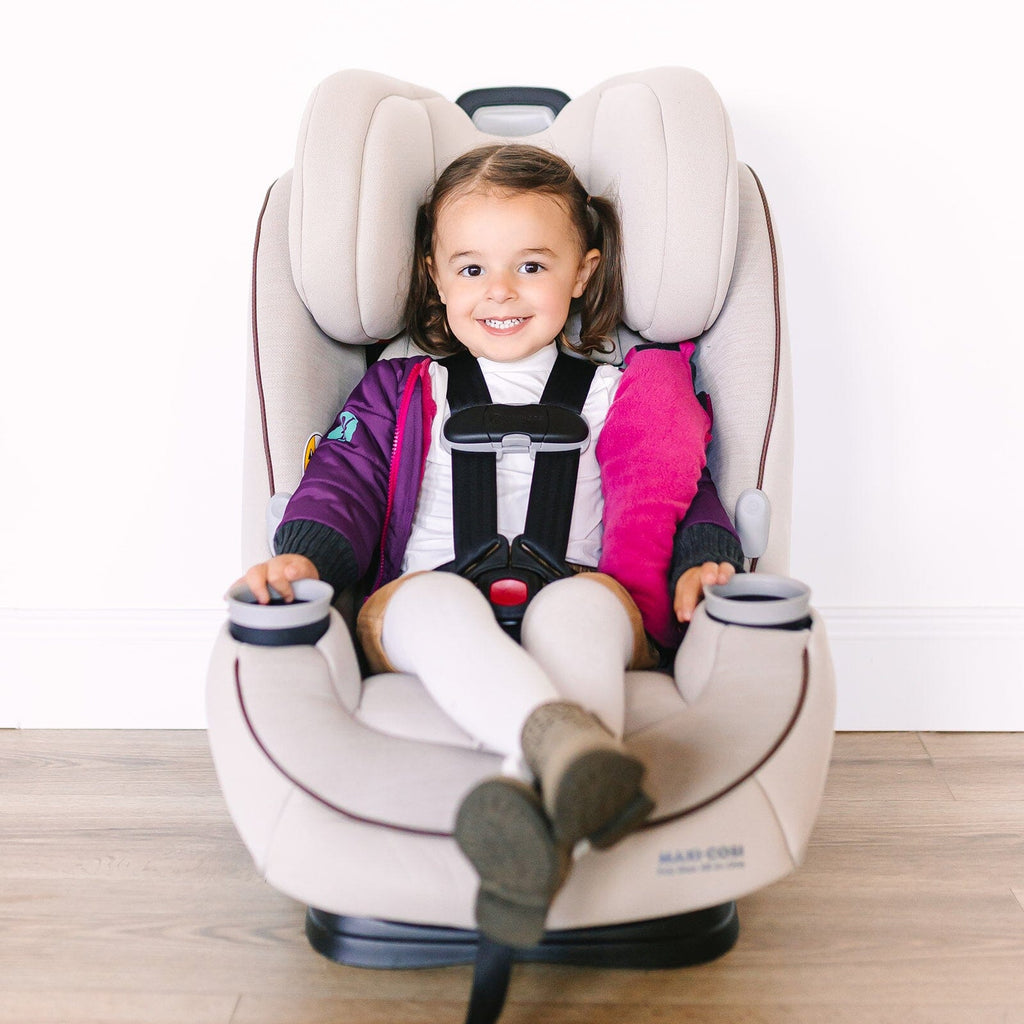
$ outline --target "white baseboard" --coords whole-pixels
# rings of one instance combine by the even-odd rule
[[[819,609],[828,629],[835,668],[838,694],[837,725],[838,730],[1024,731],[1024,609],[917,609],[901,608],[851,609]]]
[[[206,667],[215,635],[223,623],[223,611],[139,610],[89,611],[0,610],[0,728],[203,728]],[[838,730],[1024,731],[1024,609],[819,609],[830,636],[838,690]]]
[[[147,610],[45,611],[0,610],[0,673],[0,728],[205,728],[205,670],[216,634],[224,622],[224,611]]]

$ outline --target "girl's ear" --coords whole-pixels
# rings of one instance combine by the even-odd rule
[[[437,291],[438,296],[442,305],[446,305],[446,298],[440,289],[437,272],[431,256],[427,256],[425,259],[426,266],[430,277]]]
[[[582,257],[575,284],[572,293],[572,298],[580,298],[583,294],[589,280],[600,263],[601,257],[600,251],[596,249],[591,249]]]

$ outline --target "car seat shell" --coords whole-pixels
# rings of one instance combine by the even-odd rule
[[[472,930],[477,879],[450,837],[460,798],[479,781],[500,770],[500,758],[481,749],[436,707],[416,678],[393,673],[363,680],[348,628],[337,610],[317,645],[272,649],[237,642],[225,628],[215,647],[208,684],[208,721],[216,768],[235,824],[260,871],[274,888],[329,914]],[[641,338],[668,342],[697,337],[697,385],[711,395],[715,419],[708,463],[727,509],[750,486],[769,493],[773,514],[769,544],[751,570],[788,572],[792,446],[790,372],[781,265],[765,193],[752,170],[736,162],[727,115],[709,83],[694,71],[666,68],[612,79],[566,105],[548,130],[519,140],[552,146],[571,160],[592,192],[614,191],[622,207],[627,269],[627,312],[613,361]],[[461,152],[488,140],[457,106],[435,92],[368,72],[342,72],[318,87],[303,118],[294,168],[272,185],[260,216],[253,265],[253,345],[248,377],[243,555],[247,564],[269,556],[263,512],[271,496],[295,489],[309,440],[327,427],[366,367],[363,345],[399,336],[415,209],[436,173]],[[647,763],[656,809],[648,825],[612,849],[580,856],[548,915],[551,929],[580,929],[679,914],[737,899],[788,874],[803,857],[824,788],[834,721],[834,681],[824,626],[817,616],[793,631],[753,628],[714,620],[700,606],[679,654],[681,687],[659,672],[629,673],[626,742]],[[397,340],[384,356],[409,352],[408,340]]]

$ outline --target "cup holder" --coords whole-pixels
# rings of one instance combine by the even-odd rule
[[[726,584],[708,586],[704,588],[706,610],[709,616],[724,623],[756,627],[801,629],[810,625],[810,589],[806,584],[788,577],[763,574],[737,574]]]
[[[228,593],[229,615],[229,630],[232,637],[241,642],[263,646],[289,646],[303,644],[315,644],[326,632],[329,626],[333,588],[322,580],[297,580],[293,585],[295,600],[287,603],[271,588],[271,604],[259,604],[247,585],[243,583],[236,584]]]

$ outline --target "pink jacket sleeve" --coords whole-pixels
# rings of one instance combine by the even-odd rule
[[[690,341],[674,346],[641,347],[628,353],[623,376],[596,447],[605,501],[602,553],[598,568],[623,584],[634,598],[650,636],[667,647],[679,641],[668,584],[675,530],[693,500],[706,458],[706,447],[710,437],[710,418],[695,396],[690,360],[696,346]]]

